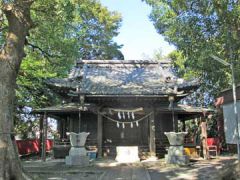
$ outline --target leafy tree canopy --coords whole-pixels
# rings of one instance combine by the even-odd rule
[[[31,16],[34,23],[34,28],[30,31],[30,35],[25,43],[25,51],[27,56],[23,59],[17,80],[17,111],[16,122],[19,119],[31,119],[32,117],[27,113],[26,106],[33,108],[45,107],[56,103],[56,97],[49,91],[44,82],[45,78],[62,77],[66,77],[70,69],[78,59],[122,59],[124,58],[120,50],[121,46],[114,42],[113,38],[118,35],[118,30],[121,24],[121,15],[116,12],[110,12],[107,8],[102,6],[97,0],[36,0],[31,7]],[[0,12],[0,45],[4,44],[8,25],[6,18],[2,12]],[[22,113],[27,115],[24,117],[21,115]]]
[[[239,63],[237,63],[239,58],[240,32],[240,6],[238,1],[228,0],[201,0],[197,1],[175,0],[145,0],[152,8],[150,18],[158,32],[164,36],[167,41],[173,44],[177,47],[177,51],[172,53],[170,56],[174,61],[174,65],[178,68],[177,72],[185,78],[194,77],[200,78],[203,81],[202,92],[209,91],[211,95],[216,96],[220,90],[228,87],[231,76],[229,67],[225,67],[221,64],[213,60],[210,56],[212,53],[229,62],[233,61],[237,75],[239,75]]]

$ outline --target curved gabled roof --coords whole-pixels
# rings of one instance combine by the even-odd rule
[[[187,81],[180,78],[176,77],[169,67],[169,63],[165,62],[154,61],[138,60],[127,60],[129,61],[121,60],[83,60],[78,62],[76,66],[71,71],[68,78],[64,79],[51,79],[46,82],[52,86],[73,89],[79,89],[83,94],[92,95],[159,95],[175,93],[188,93],[193,90],[199,87],[199,83],[197,80]]]

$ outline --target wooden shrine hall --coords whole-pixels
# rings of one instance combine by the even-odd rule
[[[141,155],[145,153],[161,156],[166,153],[165,148],[169,144],[163,132],[178,131],[178,123],[183,123],[187,120],[201,115],[204,109],[179,104],[179,101],[196,90],[199,86],[198,80],[186,81],[175,76],[171,70],[170,63],[166,62],[139,60],[82,60],[77,62],[75,67],[71,71],[67,79],[48,79],[47,83],[54,93],[58,94],[62,100],[61,104],[51,107],[34,110],[36,114],[44,114],[44,118],[41,125],[45,127],[43,138],[46,136],[47,117],[52,117],[57,120],[57,127],[60,139],[68,139],[66,132],[90,132],[86,145],[90,147],[96,147],[97,151],[98,157],[107,156],[116,156],[116,146],[137,146]]]

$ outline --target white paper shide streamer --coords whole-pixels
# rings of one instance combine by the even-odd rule
[[[118,119],[121,119],[121,114],[122,113],[118,112]]]
[[[133,111],[132,114],[132,119],[135,119],[135,116]]]
[[[135,119],[135,115],[134,112],[128,111],[122,112],[124,111],[118,111],[117,114],[118,120],[116,119],[114,119],[102,113],[101,115],[111,121],[115,122],[117,127],[118,128],[122,127],[123,129],[127,126],[124,124],[129,124],[129,127],[132,128],[134,127],[134,122],[136,125],[136,127],[139,127],[139,122],[145,119],[152,114],[152,112],[138,119]],[[125,120],[127,121],[122,121]]]
[[[122,112],[123,119],[125,119],[125,114],[126,113]]]

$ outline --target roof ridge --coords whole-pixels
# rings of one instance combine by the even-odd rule
[[[77,64],[169,64],[172,63],[168,60],[161,61],[159,60],[79,60],[78,59]]]

